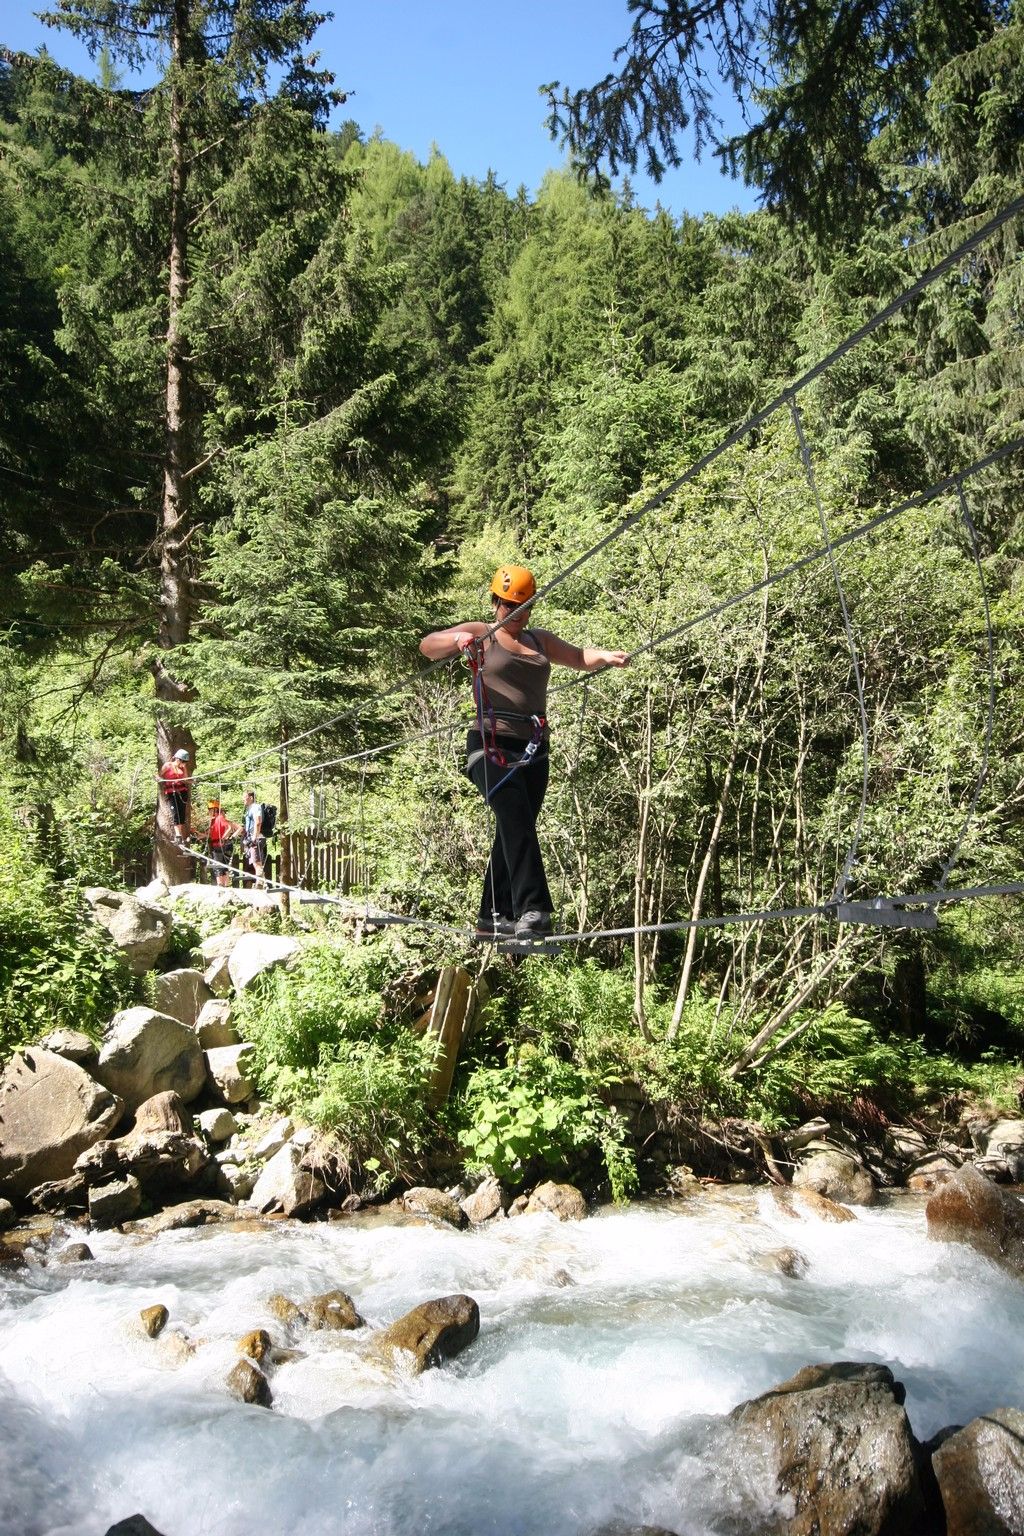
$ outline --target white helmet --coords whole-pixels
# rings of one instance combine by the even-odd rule
[[[190,755],[188,751],[182,748],[175,751],[173,755],[175,760],[179,760],[188,761]]]

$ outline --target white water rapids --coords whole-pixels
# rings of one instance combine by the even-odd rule
[[[7,1536],[102,1536],[112,1523],[141,1511],[164,1536],[583,1536],[616,1519],[662,1525],[685,1536],[720,1530],[739,1469],[716,1454],[708,1421],[812,1363],[839,1359],[886,1362],[907,1388],[907,1412],[919,1438],[998,1406],[1024,1407],[1024,1286],[963,1247],[927,1242],[921,1200],[858,1211],[849,1224],[786,1217],[765,1192],[730,1193],[672,1205],[645,1205],[564,1225],[543,1214],[462,1233],[415,1227],[280,1224],[261,1232],[180,1231],[146,1241],[113,1233],[87,1234],[96,1262],[30,1268],[0,1276],[0,1530]],[[366,1331],[295,1336],[306,1357],[271,1369],[272,1410],[242,1405],[224,1387],[242,1333],[261,1326],[286,1343],[265,1302],[276,1291],[300,1301],[336,1287],[348,1291],[370,1326],[384,1325],[426,1299],[465,1291],[481,1306],[481,1336],[455,1361],[417,1377],[391,1375],[364,1358]],[[160,1302],[198,1348],[182,1362],[137,1327],[139,1309]],[[809,1263],[802,1279],[762,1267],[766,1252],[795,1246]]]

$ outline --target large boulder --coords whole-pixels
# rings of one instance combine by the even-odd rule
[[[886,1367],[872,1364],[837,1363],[807,1367],[763,1396],[740,1405],[728,1416],[739,1440],[734,1449],[743,1462],[750,1503],[740,1528],[761,1536],[915,1536],[925,1530],[926,1508],[918,1471],[919,1450],[903,1408],[904,1390]]]
[[[183,1104],[178,1094],[172,1091],[165,1091],[146,1100],[136,1109],[133,1133],[172,1131],[188,1134],[193,1130],[193,1118],[190,1112]]]
[[[116,1013],[107,1030],[95,1074],[102,1084],[122,1097],[128,1109],[133,1110],[154,1095],[171,1089],[186,1103],[193,1101],[202,1090],[206,1079],[206,1068],[201,1048],[194,1032],[178,1020],[147,1007],[138,1006]]]
[[[255,1081],[249,1074],[254,1065],[254,1049],[250,1042],[217,1047],[204,1051],[206,1067],[211,1085],[227,1104],[238,1104],[248,1099],[255,1090]]]
[[[453,1357],[474,1341],[478,1334],[480,1321],[478,1304],[467,1295],[455,1295],[426,1302],[415,1308],[380,1333],[374,1341],[374,1351],[392,1362],[398,1356],[406,1359],[414,1373],[418,1374]]]
[[[402,1198],[402,1205],[405,1210],[418,1215],[425,1215],[458,1228],[464,1227],[467,1223],[466,1214],[454,1198],[438,1188],[426,1186],[417,1186],[407,1191]]]
[[[195,1027],[200,1043],[204,1050],[232,1045],[240,1043],[240,1035],[231,1023],[231,1012],[230,1003],[223,999],[215,998],[207,1001],[203,1006],[197,1018]]]
[[[267,970],[285,962],[298,952],[300,947],[297,940],[285,936],[254,933],[246,933],[241,936],[231,950],[229,961],[229,973],[235,990],[241,992],[259,975]]]
[[[1018,1198],[998,1187],[971,1165],[965,1165],[950,1176],[931,1196],[926,1207],[927,1234],[934,1240],[959,1242],[970,1246],[1012,1273],[1024,1278],[1024,1206]]]
[[[799,1219],[809,1216],[831,1223],[842,1223],[856,1220],[852,1212],[842,1205],[811,1189],[795,1189],[790,1186],[776,1187],[771,1190],[774,1203],[783,1215]]]
[[[100,1086],[79,1066],[64,1057],[36,1048],[29,1048],[13,1056],[0,1079],[0,1192],[18,1198],[24,1197],[38,1184],[66,1180],[72,1173],[76,1159],[84,1151],[109,1135],[123,1113],[123,1101],[107,1087]]]
[[[323,1201],[327,1193],[326,1186],[315,1171],[302,1167],[302,1150],[289,1142],[269,1160],[262,1170],[247,1203],[260,1213],[279,1210],[288,1216],[300,1216],[312,1210]]]
[[[537,1186],[532,1192],[524,1209],[524,1214],[533,1214],[539,1212],[547,1212],[556,1216],[560,1221],[581,1220],[587,1216],[587,1203],[581,1192],[573,1185],[547,1181]]]
[[[1024,1531],[1024,1412],[1014,1408],[1003,1408],[984,1414],[944,1440],[931,1460],[945,1511],[947,1536],[1020,1536]]]
[[[85,897],[91,908],[94,919],[109,932],[114,942],[123,952],[133,974],[141,975],[151,969],[168,948],[171,941],[172,919],[170,913],[129,893],[95,887],[85,890]]]
[[[207,986],[202,972],[188,967],[163,973],[156,980],[154,1006],[160,1012],[176,1019],[190,1028],[194,1029],[204,1004],[213,998],[211,991]]]
[[[460,1202],[462,1210],[472,1225],[479,1225],[494,1219],[500,1220],[505,1216],[509,1203],[509,1196],[495,1176],[485,1177],[478,1187]]]
[[[994,1180],[1018,1184],[1024,1182],[1024,1119],[1002,1119],[992,1123],[975,1122],[969,1127],[972,1141],[978,1154],[974,1165]]]
[[[848,1205],[871,1205],[874,1201],[876,1192],[872,1177],[854,1157],[836,1149],[814,1151],[798,1164],[793,1176],[793,1186],[799,1189],[808,1189],[837,1203]]]
[[[90,1188],[88,1200],[89,1216],[92,1225],[99,1228],[117,1226],[135,1216],[142,1204],[142,1191],[138,1180],[129,1174],[123,1179],[112,1180],[105,1184]]]
[[[163,1197],[189,1187],[210,1161],[206,1145],[199,1137],[170,1130],[136,1131],[123,1137],[98,1143],[80,1156],[75,1166],[91,1189],[111,1177],[136,1180],[149,1194]]]

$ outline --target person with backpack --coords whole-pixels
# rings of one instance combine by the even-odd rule
[[[256,877],[255,888],[265,889],[264,868],[267,857],[267,836],[270,829],[267,823],[266,808],[256,800],[255,792],[251,789],[247,789],[244,794],[244,812],[243,816],[244,836],[244,847],[246,859]]]
[[[468,734],[465,772],[494,812],[496,827],[479,910],[477,936],[534,943],[552,932],[552,904],[535,826],[549,778],[547,691],[552,664],[587,672],[627,665],[628,652],[573,645],[547,630],[527,628],[533,609],[512,618],[507,617],[538,591],[531,571],[509,564],[496,570],[490,588],[493,611],[492,622],[470,621],[425,635],[419,649],[431,661],[464,654],[473,675],[477,724]]]
[[[208,844],[217,885],[226,888],[231,886],[231,861],[234,850],[234,840],[241,830],[240,825],[229,820],[223,813],[219,800],[213,799],[207,803],[211,818],[207,835]]]
[[[175,836],[180,843],[186,843],[189,835],[189,820],[191,787],[192,783],[189,767],[190,755],[186,749],[180,748],[174,752],[170,760],[161,767],[158,778],[162,795],[170,801]]]

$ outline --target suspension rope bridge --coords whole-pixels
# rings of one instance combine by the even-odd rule
[[[812,367],[624,518],[519,606],[488,627],[480,639],[486,641],[553,591],[779,412],[788,409],[796,436],[805,479],[817,513],[823,541],[809,552],[636,647],[630,661],[656,650],[821,561],[828,561],[837,590],[857,696],[862,758],[860,803],[854,831],[831,897],[820,904],[760,910],[545,936],[544,947],[604,939],[818,917],[883,926],[935,927],[935,908],[944,903],[1024,893],[1024,882],[980,885],[952,891],[947,884],[976,813],[989,765],[995,714],[995,659],[992,617],[975,527],[968,506],[964,483],[1024,449],[1024,436],[1013,439],[835,538],[831,534],[817,482],[798,397],[836,363],[1024,211],[1024,195],[987,220]],[[836,557],[837,553],[912,509],[919,508],[951,491],[955,493],[981,589],[987,645],[988,696],[982,760],[967,812],[934,890],[849,901],[848,888],[857,860],[869,799],[870,738],[863,678],[854,631]],[[242,782],[229,777],[344,723],[363,724],[363,711],[350,707],[268,748],[191,777],[194,783]],[[380,755],[461,729],[459,720],[289,770],[291,778],[321,773],[357,762],[365,766]],[[470,931],[457,925],[389,912],[370,913],[367,902],[365,920],[372,924],[418,927],[468,939]],[[378,695],[380,703],[418,686],[452,659],[444,656],[400,679]],[[265,888],[352,910],[352,901],[308,892],[282,881],[260,881]],[[552,697],[588,683],[607,669],[603,667],[550,689]],[[215,861],[194,851],[190,856],[210,865]]]

